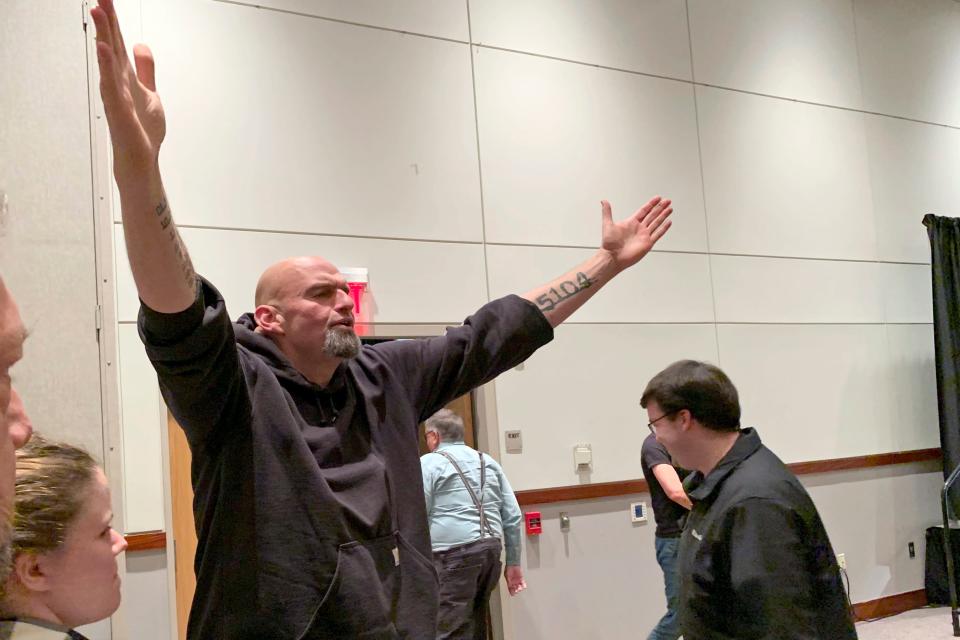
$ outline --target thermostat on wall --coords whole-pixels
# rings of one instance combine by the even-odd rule
[[[631,504],[631,522],[643,522],[647,521],[647,508],[645,502],[637,502]]]

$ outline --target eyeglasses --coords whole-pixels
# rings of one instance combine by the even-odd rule
[[[679,412],[679,410],[675,410],[664,414],[657,418],[649,422],[647,425],[652,434],[656,435],[656,430],[655,423],[667,417],[675,414]]]

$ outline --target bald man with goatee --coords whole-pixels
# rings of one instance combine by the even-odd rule
[[[418,450],[418,424],[454,399],[520,363],[553,337],[553,330],[619,272],[640,260],[670,227],[671,201],[656,197],[627,219],[614,223],[609,203],[602,203],[602,244],[592,257],[559,278],[521,296],[512,295],[488,303],[442,337],[361,346],[354,330],[354,304],[343,276],[333,264],[319,257],[290,258],[267,268],[257,285],[255,309],[232,324],[222,297],[212,284],[196,275],[173,220],[157,164],[166,124],[154,83],[154,60],[146,46],[135,46],[136,72],[128,59],[111,0],[101,0],[94,10],[102,98],[110,130],[128,257],[142,304],[138,327],[170,410],[185,432],[193,455],[194,510],[199,540],[196,562],[197,588],[188,625],[189,639],[434,638],[438,604],[437,575],[432,562]]]

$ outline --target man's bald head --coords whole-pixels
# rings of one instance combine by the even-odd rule
[[[333,264],[321,257],[295,257],[278,262],[265,270],[258,283],[255,295],[256,306],[254,316],[257,324],[256,331],[269,337],[302,373],[317,384],[323,384],[341,360],[356,357],[360,351],[361,343],[354,330],[354,303],[346,280]]]
[[[321,257],[302,256],[285,259],[269,266],[260,277],[255,292],[255,305],[276,305],[292,296],[301,295],[313,274],[319,272],[332,275],[340,273],[333,264]]]

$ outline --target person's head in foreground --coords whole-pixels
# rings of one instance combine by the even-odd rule
[[[80,448],[35,437],[16,452],[16,477],[12,555],[12,569],[4,584],[0,608],[4,617],[37,620],[69,629],[108,618],[120,604],[120,583],[116,557],[126,549],[126,540],[111,527],[112,512],[110,492],[105,475],[90,455]]]
[[[691,360],[682,360],[672,364],[651,379],[642,395],[641,404],[647,411],[650,428],[658,442],[662,443],[680,466],[707,473],[716,461],[714,453],[720,443],[727,441],[739,431],[741,412],[737,390],[726,374],[715,365]]]
[[[30,438],[32,427],[21,400],[12,383],[11,370],[22,357],[26,332],[13,297],[0,276],[0,585],[6,577],[10,566],[11,529],[14,495],[14,471],[15,463],[14,452]]]

